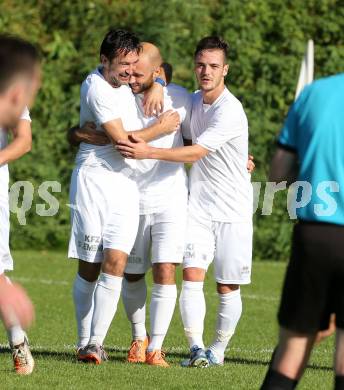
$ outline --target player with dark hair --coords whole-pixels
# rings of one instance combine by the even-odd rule
[[[192,146],[169,148],[159,148],[153,147],[138,139],[133,142],[119,140],[117,148],[126,158],[149,159],[157,159],[167,161],[193,163],[190,173],[188,224],[186,236],[186,248],[183,265],[183,283],[180,298],[180,306],[185,332],[189,342],[191,353],[190,358],[184,365],[200,367],[223,364],[225,350],[241,316],[242,308],[240,285],[250,283],[252,248],[252,188],[247,170],[248,148],[248,126],[246,116],[241,104],[225,86],[224,80],[229,68],[227,63],[228,45],[218,37],[206,37],[198,43],[195,53],[195,73],[201,90],[193,94],[191,121]],[[213,259],[219,299],[219,303],[215,337],[211,345],[205,351],[203,341],[203,329],[206,310],[203,289],[203,285],[207,269]]]
[[[106,133],[112,143],[101,146],[83,142],[80,144],[72,177],[70,190],[71,216],[71,234],[68,257],[78,259],[79,266],[73,292],[78,328],[78,359],[99,364],[107,358],[103,348],[103,342],[116,311],[122,287],[123,275],[128,256],[134,244],[139,220],[139,201],[137,185],[135,179],[137,173],[151,168],[151,164],[141,170],[136,164],[123,158],[112,146],[117,140],[129,137],[132,131],[137,130],[141,137],[148,141],[175,130],[179,123],[179,115],[170,111],[164,114],[144,129],[138,115],[135,99],[127,84],[136,66],[141,46],[138,38],[133,34],[121,29],[109,31],[101,44],[100,55],[101,65],[87,76],[81,87],[80,110],[80,125],[90,122],[95,123],[97,133]],[[162,86],[155,82],[149,92],[157,87],[162,96]]]
[[[7,35],[0,35],[0,314],[8,334],[15,369],[18,374],[30,374],[35,366],[28,344],[27,336],[23,329],[31,323],[34,313],[32,304],[24,291],[20,286],[11,283],[9,279],[5,276],[4,271],[13,269],[13,262],[9,248],[9,209],[8,188],[9,180],[8,163],[19,158],[31,149],[31,130],[29,113],[26,107],[32,104],[40,84],[40,68],[38,51],[33,45],[19,38]],[[7,139],[9,131],[13,133],[13,140],[9,145]]]

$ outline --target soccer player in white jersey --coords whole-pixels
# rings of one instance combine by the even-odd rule
[[[14,37],[1,35],[0,40],[0,315],[6,328],[12,353],[15,371],[19,374],[30,374],[35,366],[28,344],[27,336],[23,328],[29,325],[33,318],[33,306],[26,294],[20,286],[11,283],[4,272],[13,269],[13,262],[9,247],[9,205],[8,192],[9,178],[8,163],[19,158],[31,149],[31,129],[29,112],[25,106],[32,103],[39,87],[40,72],[39,65],[39,59],[37,51],[30,43]],[[12,142],[8,143],[8,135],[10,131],[13,136]]]
[[[193,96],[193,103],[191,121],[192,146],[166,149],[153,147],[138,139],[134,142],[125,140],[118,142],[117,147],[125,157],[142,159],[147,158],[169,161],[194,163],[190,173],[189,213],[184,260],[183,283],[180,299],[180,308],[185,331],[190,346],[191,356],[187,362],[188,366],[223,365],[225,350],[241,316],[242,308],[240,285],[250,283],[252,248],[252,188],[246,167],[248,155],[248,124],[242,105],[225,86],[224,79],[228,71],[227,56],[228,44],[218,37],[206,37],[198,43],[195,53],[195,72],[200,88]],[[206,350],[203,343],[203,326],[206,310],[203,289],[203,283],[208,266],[213,260],[219,300],[215,338]]]
[[[175,281],[175,269],[177,264],[182,262],[185,236],[187,200],[187,178],[183,164],[158,161],[152,169],[140,175],[136,178],[140,196],[140,218],[139,227],[135,243],[128,260],[123,283],[122,297],[128,318],[132,325],[133,342],[128,354],[128,361],[132,363],[140,363],[145,362],[152,365],[168,366],[161,352],[162,343],[167,332],[174,311],[177,293]],[[154,82],[159,75],[162,59],[158,48],[152,44],[145,42],[139,55],[139,60],[130,82],[131,89],[135,95],[141,126],[148,126],[155,122],[155,117],[145,117],[143,103],[144,93],[151,88]],[[158,138],[149,143],[155,146],[164,147],[183,146],[183,136],[190,139],[189,124],[191,109],[191,95],[183,88],[176,85],[171,85],[164,88],[164,107],[165,111],[173,109],[179,113],[181,124],[181,130]],[[76,131],[71,138],[72,143],[86,142],[96,144],[109,144],[109,138],[104,134],[97,134],[90,125]],[[147,296],[147,290],[144,275],[152,265],[154,282],[150,310],[151,327],[150,331],[151,335],[149,344],[145,325],[146,315],[145,305]],[[150,258],[150,249],[152,249],[152,258]],[[172,202],[170,193],[174,194]]]
[[[107,359],[102,345],[116,310],[121,291],[124,268],[135,240],[139,219],[139,203],[137,186],[134,179],[136,167],[122,157],[111,145],[99,146],[81,143],[76,159],[76,164],[71,181],[70,195],[72,228],[68,256],[79,260],[78,272],[74,284],[74,299],[78,328],[78,359],[98,364]],[[142,125],[138,119],[136,103],[130,89],[126,84],[135,67],[141,47],[138,37],[124,30],[112,30],[105,36],[100,49],[101,66],[91,73],[82,84],[81,91],[80,124],[90,121],[96,122],[98,131],[105,131],[112,142],[129,135],[128,131],[141,129]],[[174,130],[179,123],[179,114],[170,112],[163,115],[149,127],[138,131],[144,139],[149,140]]]
[[[176,265],[182,263],[185,239],[188,188],[187,187],[187,178],[183,163],[172,163],[158,160],[153,169],[137,178],[140,198],[140,221],[137,237],[125,271],[125,279],[122,297],[127,314],[132,326],[133,341],[128,354],[128,362],[145,362],[150,365],[169,367],[161,350],[174,312],[177,295],[177,290],[175,277]],[[174,109],[179,113],[181,122],[181,131],[161,137],[149,143],[154,147],[167,148],[183,146],[183,138],[190,138],[191,95],[183,88],[173,84],[164,88],[164,110]],[[160,58],[160,65],[162,61],[158,48],[150,43],[144,43],[142,52],[139,57],[139,61],[133,76],[134,80],[130,84],[141,112],[141,119],[144,125],[148,125],[155,119],[145,117],[142,113],[142,93],[151,86],[155,77],[152,65],[154,58]],[[145,305],[147,292],[144,275],[152,266],[153,280],[150,308],[150,339],[148,342],[145,324]]]

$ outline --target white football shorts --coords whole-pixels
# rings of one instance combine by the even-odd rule
[[[129,274],[144,274],[155,263],[182,263],[185,244],[185,240],[187,213],[187,193],[171,201],[169,205],[164,211],[145,215],[140,215],[140,219],[138,231],[134,246],[130,254],[125,272]]]
[[[252,252],[252,237],[253,233],[252,222],[234,223],[217,222],[209,220],[200,220],[189,215],[188,220],[183,268],[197,267],[207,270],[212,261],[214,261],[214,271],[216,282],[223,284],[249,284],[251,280]]]
[[[135,241],[139,220],[139,200],[137,186],[135,182],[120,172],[116,172],[102,168],[76,167],[73,171],[70,190],[71,224],[71,235],[69,245],[68,257],[79,259],[89,262],[103,262],[103,249],[115,249],[129,254]]]
[[[8,196],[3,196],[5,197],[0,196],[0,275],[6,270],[13,270],[13,260],[10,252],[9,243],[9,230],[10,226],[9,221],[9,211]]]

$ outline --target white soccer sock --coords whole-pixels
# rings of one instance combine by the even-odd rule
[[[161,350],[163,342],[169,327],[174,311],[177,295],[177,290],[176,285],[169,285],[153,284],[150,308],[150,323],[151,339],[148,347],[148,351]]]
[[[11,327],[7,330],[8,339],[11,346],[15,346],[23,343],[26,336],[26,334],[19,324]]]
[[[23,343],[26,336],[26,334],[19,324],[19,320],[16,324],[16,320],[14,318],[14,325],[10,326],[7,330],[8,339],[11,346],[15,346]],[[9,277],[5,276],[5,278],[8,284],[12,284],[12,283]]]
[[[146,287],[145,277],[143,277],[137,281],[133,282],[128,282],[124,277],[122,288],[122,297],[125,309],[128,319],[131,323],[132,327],[132,334],[133,340],[143,340],[146,338],[147,334],[145,325],[146,311],[147,285]]]
[[[239,289],[226,294],[219,294],[219,303],[215,338],[209,348],[220,360],[223,360],[225,351],[226,348],[230,339],[234,333],[238,322],[241,316],[242,310],[242,303],[241,298],[240,289]]]
[[[94,295],[94,307],[91,327],[90,344],[97,344],[102,345],[117,309],[117,305],[121,294],[122,278],[101,272],[97,283]]]
[[[182,288],[179,301],[180,305],[180,310],[186,336],[188,340],[190,348],[196,345],[200,348],[204,348],[203,338],[204,320],[206,311],[206,307],[203,289],[203,282],[199,282],[183,281]]]
[[[74,283],[73,290],[73,296],[78,332],[78,341],[77,348],[84,347],[88,344],[90,336],[91,328],[91,324],[93,312],[93,301],[94,293],[96,286],[96,282],[89,282],[84,279],[77,273]]]

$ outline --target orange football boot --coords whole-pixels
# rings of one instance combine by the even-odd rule
[[[147,351],[146,356],[146,364],[155,366],[164,367],[166,368],[170,366],[169,365],[166,361],[165,358],[165,354],[163,351],[159,350],[156,350],[152,351]]]
[[[127,361],[130,363],[142,363],[146,362],[146,353],[149,342],[149,338],[147,337],[143,340],[133,340],[130,347],[129,352],[128,350]]]

